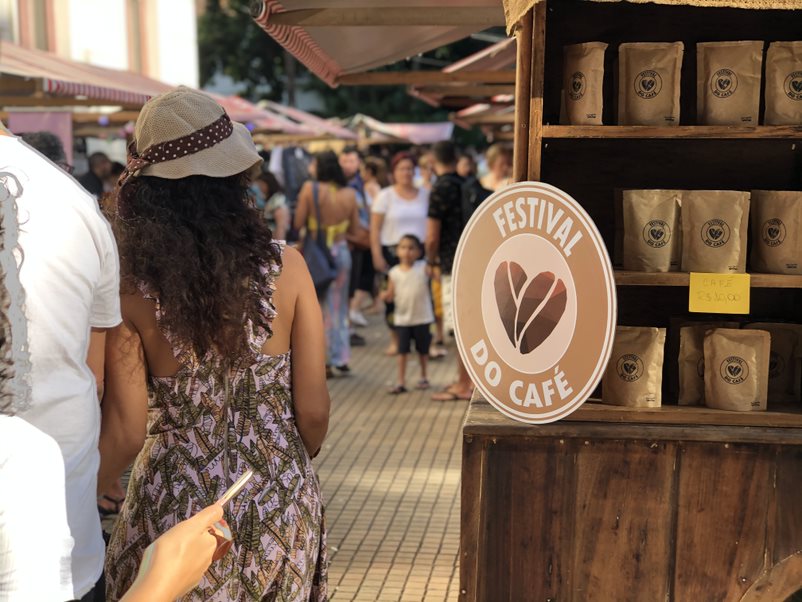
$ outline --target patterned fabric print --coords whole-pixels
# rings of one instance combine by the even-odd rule
[[[256,475],[226,509],[226,517],[236,539],[228,556],[212,565],[200,585],[180,600],[188,601],[327,600],[327,560],[323,508],[318,481],[296,427],[292,407],[290,353],[269,357],[258,353],[270,333],[247,324],[253,357],[232,368],[230,409],[226,409],[225,383],[219,359],[208,357],[199,363],[184,353],[176,354],[182,367],[174,378],[149,378],[148,436],[132,470],[125,506],[116,525],[106,556],[107,600],[117,601],[134,581],[145,547],[159,535],[220,497],[227,487],[250,467]],[[273,283],[280,273],[280,265],[271,265],[264,273]],[[270,322],[275,316],[275,310],[269,299],[263,307]]]

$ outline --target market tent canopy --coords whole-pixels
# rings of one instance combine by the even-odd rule
[[[260,102],[267,109],[296,121],[307,131],[317,134],[343,140],[354,140],[358,137],[355,133],[348,129],[312,114],[295,108],[282,105],[269,100],[265,100]]]
[[[635,3],[646,3],[650,2],[667,5],[684,5],[717,8],[772,9],[787,10],[802,9],[802,0],[589,0],[599,2],[618,2],[625,1]],[[542,0],[503,0],[507,29],[508,33],[512,32],[515,27],[528,10]]]
[[[310,135],[316,133],[302,125],[294,122],[277,113],[265,108],[260,107],[238,96],[221,96],[206,92],[221,105],[232,120],[245,124],[250,131],[271,132],[294,135]]]
[[[408,91],[413,96],[434,106],[461,104],[462,108],[475,102],[476,97],[491,99],[509,94],[514,85],[500,86],[493,84],[472,82],[468,85],[457,83],[434,86],[418,85],[411,86]],[[484,72],[508,73],[510,77],[510,83],[514,84],[514,69],[516,62],[516,38],[508,38],[491,45],[442,69],[442,73],[457,74]],[[472,102],[466,99],[475,98]]]
[[[0,104],[8,106],[61,105],[91,104],[100,105],[120,105],[128,107],[140,107],[151,97],[170,90],[173,86],[136,73],[99,67],[66,59],[44,51],[25,48],[0,40]]]
[[[385,123],[366,115],[357,114],[349,122],[350,127],[360,132],[361,141],[371,144],[388,143],[431,144],[444,140],[450,139],[453,133],[454,124],[450,122],[420,123]]]
[[[252,13],[256,22],[272,37],[322,80],[334,87],[343,75],[359,73],[443,46],[487,28],[504,24],[504,14],[499,0],[374,0],[368,3],[363,0],[256,0],[253,4]]]

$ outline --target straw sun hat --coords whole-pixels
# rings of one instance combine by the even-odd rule
[[[122,187],[132,177],[140,175],[154,176],[169,179],[178,179],[194,175],[203,175],[213,177],[228,177],[245,171],[262,161],[256,150],[249,132],[242,124],[231,122],[223,108],[210,97],[198,91],[182,86],[172,91],[153,98],[145,104],[136,122],[134,143],[128,148],[131,154],[126,170],[119,181]]]

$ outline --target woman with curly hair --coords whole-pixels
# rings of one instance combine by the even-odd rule
[[[181,600],[321,600],[326,598],[326,554],[321,493],[310,459],[319,451],[327,429],[330,401],[326,385],[322,318],[305,262],[298,252],[275,240],[249,199],[247,174],[260,159],[245,127],[233,123],[213,99],[184,87],[148,101],[138,118],[129,161],[118,186],[116,230],[121,260],[123,325],[109,335],[101,436],[100,491],[136,457],[126,499],[108,549],[106,568],[108,601],[118,600],[135,578],[145,547],[162,533],[214,501],[248,469],[256,474],[226,509],[226,519],[234,535],[233,551],[211,566],[201,583]]]

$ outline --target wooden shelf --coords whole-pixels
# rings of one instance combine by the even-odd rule
[[[543,130],[543,139],[576,139],[589,138],[612,139],[639,139],[643,138],[658,139],[680,138],[685,139],[802,139],[802,126],[763,126],[749,127],[727,126],[679,126],[673,127],[651,126],[578,126],[544,125]]]
[[[616,270],[615,277],[617,286],[672,286],[677,287],[688,286],[690,278],[689,273],[683,272],[651,273]],[[802,288],[802,275],[788,275],[751,273],[751,288]]]

